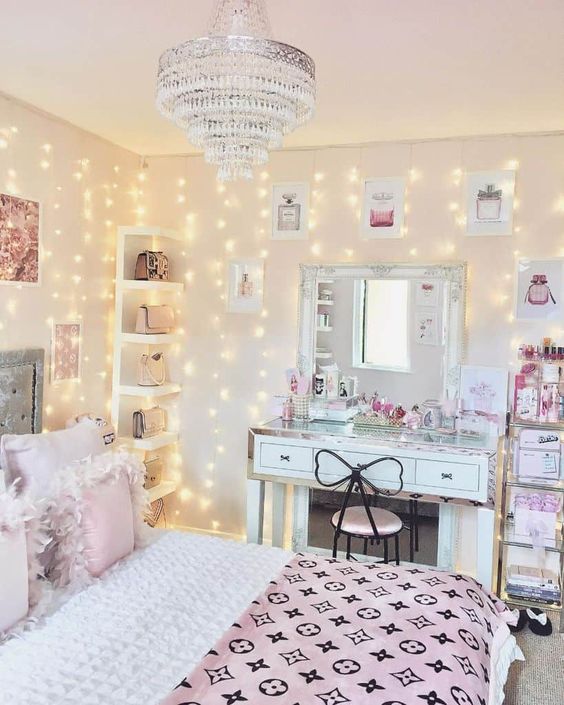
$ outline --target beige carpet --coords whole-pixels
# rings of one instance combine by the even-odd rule
[[[564,635],[557,632],[559,613],[550,613],[554,631],[550,637],[540,637],[533,634],[527,627],[516,636],[518,643],[524,654],[526,662],[516,662],[512,665],[505,691],[506,692],[505,705],[564,705]]]

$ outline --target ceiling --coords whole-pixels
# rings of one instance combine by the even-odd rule
[[[318,76],[318,106],[315,120],[286,139],[288,147],[484,134],[564,130],[564,0],[400,0],[267,0],[275,37],[309,52],[316,61]],[[180,130],[161,118],[154,106],[155,75],[159,56],[164,49],[204,33],[213,0],[2,0],[0,15],[0,90],[141,154],[188,153],[194,151]]]

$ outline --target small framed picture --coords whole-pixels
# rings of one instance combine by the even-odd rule
[[[438,313],[436,309],[432,309],[416,308],[414,320],[415,326],[414,335],[414,339],[417,344],[424,345],[429,345],[436,346],[440,344]]]
[[[384,239],[399,238],[403,237],[405,190],[405,179],[398,177],[388,177],[384,178],[368,178],[364,183],[361,220],[361,238],[366,239]]]
[[[460,376],[460,397],[463,401],[465,411],[478,411],[488,414],[493,413],[503,417],[507,409],[508,379],[508,369],[496,367],[462,365]]]
[[[54,322],[52,329],[51,372],[51,382],[54,384],[61,382],[71,380],[78,381],[81,377],[82,322],[78,321],[66,322]]]
[[[8,194],[0,194],[0,284],[9,284],[21,286],[37,286],[41,285],[40,274],[40,232],[41,206],[39,201]]]
[[[519,320],[550,320],[561,319],[563,314],[562,298],[564,291],[563,283],[564,279],[563,275],[564,259],[556,258],[544,260],[519,259],[517,263],[516,282],[516,297],[515,318]]]
[[[473,236],[506,236],[512,234],[513,228],[514,195],[515,187],[515,170],[502,170],[500,171],[488,171],[468,173],[466,177],[466,234]]]
[[[296,183],[282,183],[274,184],[272,188],[272,239],[279,240],[303,240],[308,238],[309,226],[309,184],[304,182]]]
[[[415,282],[415,305],[430,308],[435,308],[439,306],[441,289],[442,283],[434,280],[423,280]]]
[[[256,313],[262,311],[263,301],[264,269],[264,260],[259,258],[249,259],[231,259],[228,263],[228,277],[227,310],[233,313]]]

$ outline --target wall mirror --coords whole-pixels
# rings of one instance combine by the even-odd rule
[[[353,385],[369,398],[376,392],[407,409],[428,399],[454,398],[458,390],[459,366],[463,362],[466,294],[466,264],[417,265],[404,263],[383,263],[367,265],[301,265],[300,282],[298,369],[314,379],[326,373],[324,396],[346,397],[352,393]],[[338,381],[339,389],[335,391],[330,370],[339,369]]]

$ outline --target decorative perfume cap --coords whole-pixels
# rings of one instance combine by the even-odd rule
[[[383,192],[373,193],[372,198],[374,200],[380,201],[385,200],[389,200],[393,198],[393,193]]]
[[[478,198],[483,199],[489,199],[500,198],[502,195],[502,189],[495,190],[495,184],[486,184],[486,191],[480,189],[478,192]]]
[[[291,205],[296,199],[298,194],[292,193],[288,194],[284,194],[282,195],[282,199],[289,205]]]

